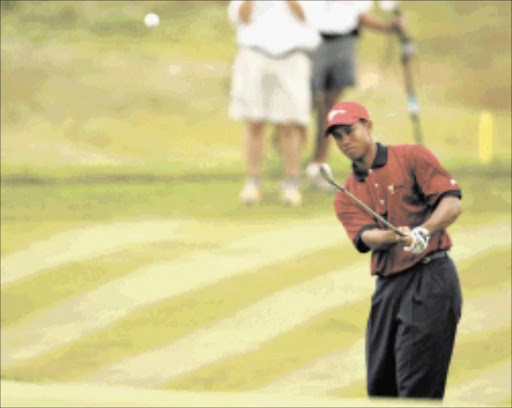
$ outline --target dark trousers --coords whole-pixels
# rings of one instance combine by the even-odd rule
[[[445,387],[458,322],[461,314],[462,299],[459,281],[453,261],[448,257],[432,260],[428,263],[420,263],[401,273],[387,277],[378,277],[368,320],[366,341],[367,389],[369,396],[443,399]]]

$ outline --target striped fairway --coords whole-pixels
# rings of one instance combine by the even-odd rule
[[[186,293],[191,293],[213,283],[243,275],[262,267],[268,267],[331,246],[337,241],[342,248],[350,247],[342,229],[330,216],[307,221],[266,227],[263,232],[249,233],[243,238],[224,242],[220,245],[207,250],[203,248],[170,262],[147,265],[89,291],[60,302],[2,330],[2,369],[24,363],[110,326],[140,309]],[[106,365],[82,379],[88,382],[157,387],[193,374],[201,375],[202,370],[235,357],[240,358],[269,344],[309,321],[313,321],[321,314],[352,303],[369,299],[374,283],[368,272],[368,262],[354,252],[355,263],[345,258],[337,270],[327,270],[308,280],[284,287],[202,327],[174,340],[162,347],[145,351]],[[358,340],[334,352],[325,353],[280,376],[269,377],[270,382],[258,388],[255,395],[301,394],[305,399],[328,394],[343,387],[349,387],[364,380],[364,365],[363,340]],[[491,292],[465,299],[463,317],[459,329],[459,338],[465,338],[477,333],[510,325],[510,288],[501,286]],[[456,262],[467,261],[493,250],[510,247],[510,226],[500,222],[479,226],[471,229],[453,228],[450,232],[455,244],[451,254]],[[30,259],[29,248],[37,248],[35,255],[49,258],[48,265],[62,264],[86,257],[86,251],[70,248],[69,253],[65,251],[53,260],[50,254],[59,252],[59,239],[73,237],[71,231],[30,247],[22,253]],[[186,225],[195,220],[176,220],[168,223],[168,231],[159,238],[156,233],[146,235],[150,243],[165,239],[192,240],[193,236],[187,235]],[[495,370],[479,379],[475,377],[453,385],[451,401],[464,399],[464,388],[503,374],[504,368],[497,365]],[[486,404],[510,397],[510,389],[503,391],[501,379],[496,382],[499,391],[475,400]],[[11,271],[21,270],[28,262],[22,263],[20,252],[6,258]],[[109,251],[134,243],[123,238],[111,244]],[[32,267],[30,275],[19,272],[13,282],[47,269]],[[99,247],[94,244],[89,247],[91,257],[101,254]],[[212,231],[221,232],[223,227],[220,222]],[[347,406],[335,398],[339,406]],[[144,242],[144,237],[139,237],[137,242]],[[188,406],[186,400],[179,405]]]
[[[500,363],[468,381],[453,387],[448,387],[446,394],[447,400],[460,401],[461,405],[471,406],[476,403],[484,404],[488,406],[492,406],[498,401],[510,398],[512,381],[511,374],[512,365],[510,360],[505,362]]]
[[[341,272],[332,272],[320,277],[286,289],[268,297],[213,325],[195,332],[176,341],[161,349],[153,351],[119,362],[100,371],[91,380],[101,382],[120,383],[150,386],[167,382],[171,379],[223,358],[250,351],[265,342],[287,331],[320,313],[331,308],[363,298],[371,293],[373,281],[367,277],[367,263],[359,263],[349,266]],[[162,364],[162,361],[172,362],[172,364]]]
[[[122,247],[140,243],[156,242],[171,238],[179,237],[178,230],[185,224],[186,220],[148,220],[144,221],[118,222],[102,225],[95,225],[58,234],[45,240],[38,241],[24,249],[4,257],[1,262],[1,286],[12,283],[35,274],[41,271],[67,263],[87,259],[112,252]]]
[[[144,306],[195,289],[203,285],[240,274],[251,270],[328,246],[337,241],[341,241],[339,245],[347,245],[347,240],[341,240],[343,230],[329,217],[324,217],[281,228],[274,228],[267,232],[252,235],[228,244],[219,250],[211,251],[201,251],[177,261],[150,265],[106,284],[98,288],[60,303],[50,309],[35,315],[21,324],[5,329],[2,333],[2,364],[5,368],[16,362],[31,358],[77,339],[87,334],[108,326]],[[97,241],[102,241],[98,235]]]
[[[362,299],[370,295],[373,282],[367,275],[367,263],[358,263],[353,265],[347,265],[341,272],[333,272],[308,282],[286,289],[255,304],[223,320],[212,326],[201,329],[166,346],[116,363],[103,369],[93,377],[94,380],[145,385],[164,383],[174,378],[219,360],[254,349],[286,331],[329,309],[344,303]],[[465,248],[477,246],[479,250],[454,252],[455,259],[460,261],[495,247],[494,243],[490,241],[480,242],[480,237],[492,232],[500,238],[503,246],[510,246],[510,235],[507,227],[494,225],[485,227],[470,236],[463,231],[453,234],[453,238]],[[231,339],[227,343],[224,339]]]
[[[293,372],[257,390],[265,393],[278,392],[288,392],[292,393],[299,392],[316,395],[326,394],[334,390],[348,386],[365,378],[364,347],[364,340],[360,340],[351,346],[321,358],[304,368]],[[458,329],[458,338],[466,336],[483,331],[506,326],[510,324],[511,316],[511,310],[505,306],[510,305],[511,291],[508,285],[497,292],[480,296],[465,303],[463,314]]]
[[[1,406],[14,407],[135,407],[298,407],[437,407],[439,403],[426,400],[346,399],[321,396],[293,395],[284,393],[274,394],[269,394],[250,392],[202,392],[168,391],[120,386],[111,386],[83,383],[59,384],[39,384],[2,380]],[[451,407],[462,407],[459,401],[445,401],[442,406]],[[471,406],[482,406],[476,403]]]

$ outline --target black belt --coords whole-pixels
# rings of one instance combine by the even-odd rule
[[[437,259],[448,258],[448,251],[446,250],[441,250],[429,254],[423,258],[422,258],[420,262],[424,264],[426,264],[432,261]]]
[[[323,40],[327,41],[332,40],[336,40],[341,38],[356,37],[359,35],[359,28],[355,28],[355,29],[347,33],[333,33],[321,32],[319,33]]]

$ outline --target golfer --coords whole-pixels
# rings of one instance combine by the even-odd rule
[[[352,171],[345,185],[346,189],[404,233],[403,237],[386,228],[360,208],[349,196],[341,192],[336,195],[334,205],[336,214],[357,250],[362,253],[371,251],[371,274],[376,276],[376,288],[371,300],[371,310],[368,318],[366,343],[367,391],[369,396],[389,396],[442,399],[455,338],[457,325],[461,315],[462,296],[455,266],[448,252],[452,243],[446,230],[461,213],[461,192],[457,183],[429,150],[419,144],[385,145],[375,141],[372,136],[373,124],[365,107],[355,102],[341,102],[333,106],[327,116],[326,136],[332,136],[339,149],[352,163]]]

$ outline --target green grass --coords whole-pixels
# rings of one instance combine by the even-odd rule
[[[22,378],[29,381],[38,378],[63,381],[74,379],[117,359],[164,345],[175,339],[203,326],[210,324],[265,296],[291,285],[305,281],[337,268],[348,259],[352,259],[355,250],[349,247],[342,249],[328,248],[298,257],[291,261],[279,262],[244,275],[228,279],[147,307],[135,312],[106,329],[83,338],[71,344],[37,358],[2,371],[3,378]],[[14,295],[12,290],[6,300],[11,302]]]
[[[295,369],[301,368],[304,364],[324,355],[337,350],[341,347],[349,345],[363,336],[368,300],[364,300],[339,307],[324,313],[312,320],[264,344],[256,350],[223,360],[185,375],[167,384],[168,389],[181,389],[197,391],[241,391],[254,389]]]
[[[2,295],[1,300],[2,306],[1,323],[3,328],[20,322],[35,312],[39,312],[59,302],[85,291],[90,290],[129,273],[152,262],[162,262],[174,260],[201,247],[199,243],[195,245],[177,241],[160,241],[155,243],[129,246],[117,252],[85,261],[69,263],[57,268],[53,268],[2,288]]]
[[[304,206],[296,209],[285,208],[279,203],[277,191],[278,180],[270,173],[269,178],[264,182],[263,191],[265,200],[257,207],[245,207],[238,202],[237,196],[242,184],[242,177],[227,178],[199,177],[195,182],[180,178],[166,180],[162,178],[145,182],[138,180],[126,183],[118,181],[89,183],[85,182],[33,184],[15,183],[3,183],[1,187],[1,231],[4,238],[1,243],[2,255],[7,254],[48,233],[52,233],[85,223],[95,223],[133,218],[162,217],[191,217],[200,219],[231,220],[286,220],[306,218],[310,216],[333,214],[332,203],[333,195],[305,188]],[[503,218],[506,223],[511,206],[510,179],[502,173],[492,176],[465,173],[461,171],[457,177],[463,192],[463,214],[456,225],[466,226]]]
[[[456,384],[470,379],[481,371],[509,358],[509,360],[511,355],[510,344],[512,339],[510,326],[507,327],[481,333],[457,341],[453,356],[453,363],[450,368],[449,379],[449,384]]]
[[[3,258],[51,235],[84,226],[122,220],[190,218],[181,241],[127,247],[115,253],[53,268],[2,289],[2,330],[64,300],[154,261],[171,260],[204,248],[216,248],[229,241],[279,225],[325,215],[333,218],[332,195],[305,188],[303,207],[287,209],[278,202],[277,187],[282,175],[282,164],[268,137],[263,172],[264,201],[257,207],[240,206],[237,197],[244,179],[244,161],[241,148],[242,125],[227,117],[231,61],[236,51],[234,31],[227,20],[226,2],[112,2],[2,2],[1,140],[1,253]],[[511,186],[511,53],[511,2],[401,2],[419,50],[413,64],[425,142],[462,186],[464,212],[453,228],[469,228],[500,220],[510,226]],[[231,314],[265,296],[338,267],[355,254],[354,250],[329,248],[216,283],[142,309],[107,328],[2,372],[2,377],[36,381],[70,381],[122,358],[157,347]],[[248,390],[263,384],[362,337],[367,312],[366,301],[329,311],[253,351],[211,364],[167,384],[168,388],[199,390]],[[359,79],[362,84],[370,71],[382,79],[377,89],[351,88],[343,98],[360,101],[367,105],[375,122],[375,137],[386,144],[413,142],[396,39],[388,55],[388,37],[365,30],[359,40]],[[510,328],[471,336],[458,344],[449,381],[459,382],[503,359],[510,342]],[[494,250],[458,265],[466,299],[491,292],[510,279],[510,250]],[[481,111],[491,111],[494,121],[492,164],[482,166],[478,159],[478,128]],[[333,147],[329,159],[337,180],[344,180],[350,165]],[[149,10],[159,13],[162,24],[155,30],[145,29],[141,19]],[[364,396],[364,383],[339,391],[345,396]],[[303,168],[312,150],[312,123],[302,159]]]

